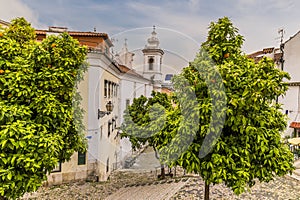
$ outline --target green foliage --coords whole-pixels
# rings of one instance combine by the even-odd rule
[[[237,194],[244,192],[246,188],[254,185],[256,180],[269,182],[276,175],[281,176],[293,171],[293,155],[281,140],[281,132],[286,128],[286,119],[281,110],[281,106],[276,102],[276,98],[286,92],[287,86],[281,79],[289,78],[288,74],[277,69],[271,59],[264,58],[257,64],[252,60],[247,58],[240,50],[243,39],[227,17],[221,19],[216,23],[211,24],[207,41],[203,43],[202,48],[191,65],[183,70],[179,77],[174,79],[174,84],[182,84],[184,78],[190,82],[186,87],[195,92],[199,105],[197,105],[200,114],[199,123],[199,130],[188,150],[181,154],[177,160],[173,161],[173,165],[179,165],[191,172],[199,173],[208,184],[217,184],[222,182],[229,187]],[[212,101],[216,101],[220,104],[227,104],[227,108],[222,110],[226,115],[226,119],[223,124],[213,123],[214,127],[211,127],[212,116],[215,105]],[[198,155],[206,148],[203,141],[213,132],[219,130],[222,125],[222,132],[219,138],[211,136],[212,149],[204,158]],[[217,90],[224,85],[224,92]],[[222,80],[219,80],[216,71],[220,74]],[[224,57],[224,53],[229,53],[229,57]],[[212,70],[209,66],[213,66],[217,70]],[[222,122],[222,113],[218,117]],[[225,91],[227,98],[222,97]],[[173,151],[171,146],[168,151]]]
[[[282,141],[281,134],[286,127],[286,117],[281,111],[281,105],[276,102],[277,97],[285,94],[288,88],[287,84],[283,82],[283,78],[289,78],[288,74],[279,70],[271,59],[264,58],[257,64],[242,53],[241,48],[244,39],[228,18],[224,17],[216,23],[211,23],[207,41],[203,43],[201,48],[194,61],[172,80],[175,88],[173,97],[159,103],[165,110],[164,114],[158,109],[151,118],[150,108],[155,107],[152,100],[142,97],[136,99],[126,112],[125,119],[123,126],[124,136],[129,137],[134,147],[138,147],[140,143],[148,142],[158,150],[161,162],[173,166],[177,165],[181,166],[189,172],[194,172],[201,175],[207,185],[223,183],[232,189],[236,194],[240,194],[250,187],[254,185],[256,180],[268,182],[275,176],[282,176],[293,171],[293,155]],[[164,94],[154,93],[154,97],[160,97]]]
[[[232,58],[233,57],[240,54],[241,52],[241,48],[244,40],[242,36],[238,34],[238,30],[227,17],[219,18],[218,22],[211,22],[209,29],[207,41],[202,44],[202,48],[210,55],[212,60],[217,64],[221,64],[226,57],[228,56]]]
[[[0,196],[15,199],[27,192],[34,191],[39,187],[46,178],[46,174],[52,171],[59,161],[63,162],[70,159],[71,155],[76,151],[86,151],[86,142],[84,138],[84,127],[82,122],[83,112],[80,106],[80,96],[77,92],[77,84],[82,78],[87,66],[84,62],[86,54],[86,48],[80,46],[78,42],[65,33],[58,36],[49,36],[40,43],[36,43],[34,30],[24,18],[19,18],[12,21],[11,26],[3,31],[3,35],[0,39],[0,150]]]
[[[157,92],[153,92],[151,98],[147,98],[143,96],[134,99],[132,105],[129,105],[125,112],[124,118],[124,122],[121,127],[123,132],[121,137],[128,137],[132,144],[133,149],[139,148],[141,145],[147,143],[155,149],[157,148],[165,142],[165,138],[169,136],[169,131],[172,125],[170,123],[166,123],[170,121],[166,117],[170,117],[168,113],[172,111],[172,105],[169,98],[166,94]]]

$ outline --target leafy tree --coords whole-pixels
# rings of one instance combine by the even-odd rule
[[[79,45],[77,41],[65,33],[58,36],[49,36],[40,43],[36,42],[34,30],[24,18],[18,18],[13,20],[10,26],[1,33],[0,42],[0,137],[0,199],[15,199],[27,192],[35,191],[46,178],[46,174],[51,172],[59,162],[63,162],[70,159],[71,155],[76,151],[86,151],[86,142],[84,138],[84,129],[82,121],[83,112],[80,106],[80,96],[77,92],[77,85],[87,67],[84,63],[86,52],[86,48]]]
[[[198,102],[190,116],[193,121],[193,112],[198,113],[199,119],[197,123],[198,130],[194,133],[193,125],[179,124],[178,130],[184,130],[175,138],[167,138],[170,145],[162,146],[160,151],[163,161],[172,165],[180,165],[188,171],[200,174],[205,182],[205,199],[209,199],[209,185],[223,183],[232,189],[237,195],[254,185],[256,181],[265,182],[272,180],[274,176],[282,176],[293,171],[293,156],[286,145],[281,141],[281,132],[286,128],[286,117],[281,111],[281,107],[276,101],[277,97],[286,93],[287,86],[281,79],[290,77],[286,73],[277,69],[271,59],[264,58],[257,64],[242,53],[241,48],[244,38],[238,34],[238,30],[227,17],[219,19],[216,23],[212,22],[209,28],[207,41],[203,43],[201,48],[194,61],[179,75],[173,79],[174,85],[178,87],[183,91],[193,91]],[[187,138],[193,138],[186,150],[177,157],[173,157],[177,152],[178,144],[186,142]],[[185,107],[178,100],[180,112],[184,112]],[[181,94],[180,98],[190,98],[189,96],[185,97]]]
[[[121,136],[122,138],[126,137],[130,140],[133,149],[139,148],[146,143],[154,149],[156,157],[159,159],[159,156],[157,150],[163,145],[165,141],[169,140],[165,138],[171,137],[172,132],[176,126],[173,125],[178,121],[177,116],[173,110],[170,98],[167,94],[153,91],[152,93],[152,97],[150,98],[143,96],[134,99],[132,104],[125,110],[124,121],[121,127],[123,132]],[[165,176],[164,163],[161,166],[161,177],[164,178]]]

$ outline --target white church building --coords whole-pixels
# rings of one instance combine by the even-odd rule
[[[124,112],[128,105],[132,103],[134,98],[138,98],[142,95],[148,97],[150,97],[153,90],[163,92],[168,92],[171,88],[170,80],[173,76],[174,71],[168,72],[168,70],[164,70],[163,67],[164,50],[160,46],[160,42],[157,35],[155,26],[154,25],[150,37],[146,40],[146,44],[142,50],[143,62],[142,71],[136,71],[133,63],[134,59],[134,53],[129,51],[126,38],[121,51],[115,55],[117,63],[119,63],[119,67],[123,73],[120,78],[120,96],[121,102],[119,103],[120,107],[120,115],[121,123],[123,122],[123,118]],[[124,167],[124,162],[126,158],[132,156],[132,151],[130,141],[125,138],[120,141],[120,153],[121,163]]]

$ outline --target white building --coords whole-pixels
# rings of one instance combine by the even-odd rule
[[[89,178],[105,181],[113,170],[117,168],[119,163],[120,139],[116,128],[120,126],[120,108],[119,104],[120,100],[120,78],[121,72],[117,64],[112,58],[110,51],[112,43],[106,33],[89,32],[69,31],[65,28],[61,27],[49,27],[49,30],[36,30],[37,40],[41,41],[50,34],[58,34],[62,32],[68,32],[68,34],[79,41],[81,45],[86,45],[89,49],[87,57],[87,61],[89,65],[88,71],[84,74],[84,80],[80,83],[79,88],[82,98],[81,104],[84,111],[84,124],[86,128],[86,137],[88,140],[88,148],[87,153],[76,153],[72,156],[70,161],[63,163],[54,171],[48,177],[48,184],[58,184],[66,182],[81,180],[85,180]]]
[[[284,61],[283,70],[289,73],[292,79],[286,80],[289,84],[289,88],[285,96],[280,98],[279,102],[283,104],[283,111],[287,114],[288,120],[288,126],[285,135],[288,136],[295,137],[299,136],[300,124],[300,118],[299,114],[300,110],[300,70],[298,69],[300,66],[300,56],[297,54],[300,54],[300,31],[293,36],[284,43],[284,52],[283,57]]]
[[[104,53],[95,51],[88,54],[89,70],[89,81],[88,126],[88,131],[87,135],[88,141],[88,152],[89,174],[96,176],[101,181],[107,180],[108,177],[112,171],[118,168],[120,146],[117,127],[119,127],[120,119],[119,111],[120,93],[120,81],[119,77],[121,73],[117,64],[113,62],[111,58]]]
[[[120,120],[122,124],[124,112],[128,105],[132,103],[134,98],[137,98],[141,96],[150,97],[153,89],[153,85],[150,80],[137,73],[133,68],[132,64],[134,53],[128,51],[127,44],[125,39],[125,44],[120,53],[116,55],[116,60],[119,64],[119,68],[122,73],[120,77],[120,116]],[[132,152],[131,144],[129,140],[125,138],[123,138],[120,143],[120,152],[119,156],[123,166],[125,159],[129,156],[131,156]]]
[[[261,51],[258,51],[249,55],[249,57],[254,59],[257,63],[263,57],[268,57],[273,59],[276,64],[278,68],[290,74],[291,78],[290,80],[285,80],[288,84],[289,88],[285,95],[278,98],[278,102],[282,104],[282,111],[288,116],[287,128],[283,136],[296,137],[300,136],[299,131],[300,133],[300,118],[299,114],[300,110],[300,70],[297,69],[300,65],[300,56],[297,54],[300,53],[300,31],[282,44],[280,48],[266,48]],[[281,48],[284,52],[282,58]]]

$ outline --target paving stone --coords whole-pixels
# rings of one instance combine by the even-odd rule
[[[184,171],[180,168],[176,169],[177,176],[172,179],[168,176],[166,180],[157,180],[157,173],[155,169],[157,163],[151,161],[155,155],[151,154],[143,155],[137,159],[138,165],[134,166],[138,169],[119,170],[112,173],[109,181],[105,182],[91,182],[67,184],[53,187],[42,187],[36,192],[31,194],[27,194],[21,199],[25,200],[29,199],[46,200],[59,200],[63,199],[70,200],[74,199],[93,200],[109,199],[118,200],[162,200],[164,199],[177,200],[184,199],[182,200],[203,199],[204,195],[204,182],[200,177],[194,174],[190,174],[183,178]],[[228,188],[223,184],[214,185],[210,187],[210,198],[218,200],[300,200],[300,172],[299,175],[293,174],[290,176],[278,177],[268,183],[259,183],[259,181],[252,187],[250,191],[237,196]],[[136,166],[141,166],[146,163],[149,169],[142,170]],[[300,160],[295,163],[299,171]],[[143,162],[143,159],[148,159],[148,162]],[[151,153],[151,151],[146,151],[146,153]]]

